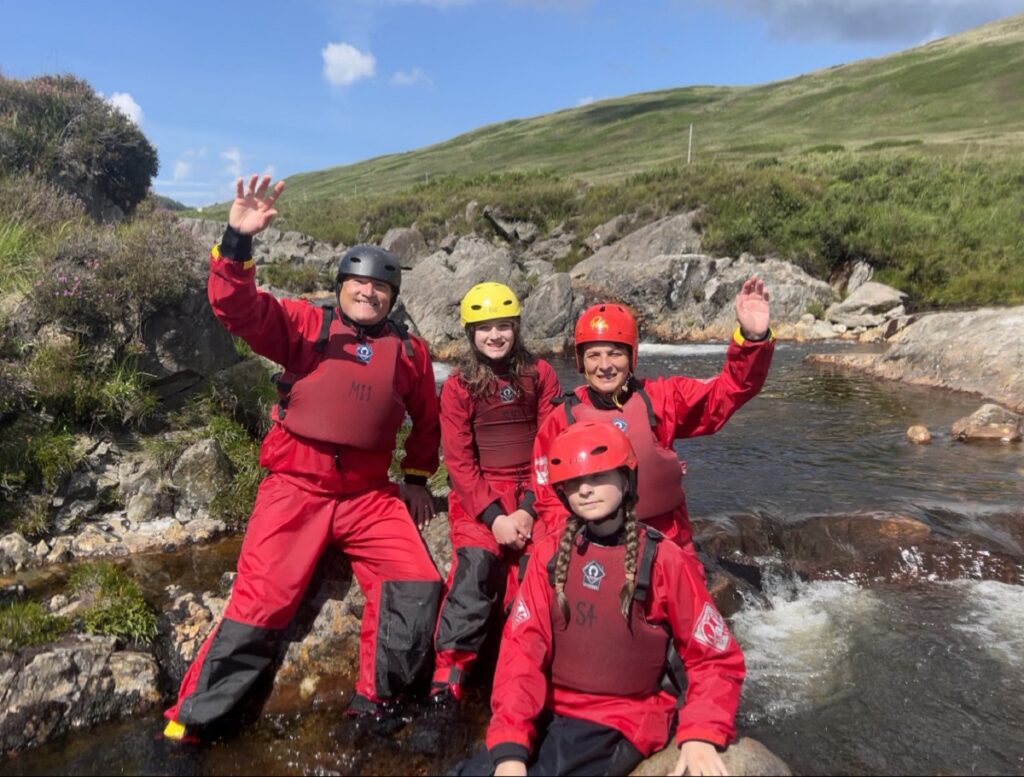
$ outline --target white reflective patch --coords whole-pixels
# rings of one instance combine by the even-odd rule
[[[593,590],[599,590],[603,579],[606,575],[604,568],[597,560],[591,560],[582,569],[584,587]]]
[[[694,630],[694,638],[699,642],[710,648],[722,652],[729,646],[730,634],[722,616],[711,603],[706,603]]]
[[[534,460],[535,474],[536,480],[539,485],[546,485],[548,482],[548,461],[546,457],[539,457]]]
[[[512,630],[516,629],[523,623],[530,619],[531,615],[527,607],[521,598],[517,597],[515,605],[513,609],[512,622]]]

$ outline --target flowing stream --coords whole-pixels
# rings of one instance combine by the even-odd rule
[[[741,732],[757,737],[802,774],[1024,774],[1024,586],[978,580],[889,582],[863,585],[848,581],[808,582],[769,576],[765,589],[772,608],[746,607],[731,622],[748,660],[748,674],[739,720]],[[687,488],[691,515],[706,517],[752,512],[783,522],[819,515],[877,510],[913,515],[949,537],[985,536],[1024,564],[1024,551],[1001,526],[1024,522],[1024,445],[962,445],[949,439],[949,425],[982,404],[975,396],[880,381],[803,364],[806,353],[851,346],[779,345],[766,389],[714,436],[683,441],[676,447],[688,463]],[[410,709],[408,725],[399,734],[357,741],[337,709],[268,718],[235,735],[198,747],[173,746],[159,738],[158,714],[85,731],[0,763],[0,774],[380,774],[441,772],[469,750],[487,725],[484,691],[474,688],[458,719],[439,722],[427,707]],[[215,588],[220,575],[233,567],[237,538],[183,553],[133,559],[132,563],[154,596],[172,581],[194,590]],[[642,346],[643,374],[713,375],[723,362],[724,345]],[[933,444],[919,447],[905,441],[905,429],[916,422],[930,426]],[[58,578],[37,574],[23,578],[34,597],[59,584]],[[557,365],[565,386],[576,384],[571,363]]]

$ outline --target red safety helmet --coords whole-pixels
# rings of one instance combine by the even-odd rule
[[[630,369],[635,373],[637,361],[638,341],[638,331],[636,319],[626,306],[615,303],[601,303],[585,309],[576,322],[574,333],[574,344],[578,372],[584,372],[582,357],[583,346],[589,343],[600,342],[611,342],[625,345],[630,348]]]
[[[554,439],[548,453],[548,481],[553,486],[579,477],[622,468],[627,469],[633,479],[637,466],[637,458],[627,435],[612,423],[598,422],[579,422],[566,428]]]

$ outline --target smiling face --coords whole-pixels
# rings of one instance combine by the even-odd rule
[[[587,382],[594,390],[604,394],[613,394],[625,384],[630,374],[630,352],[628,347],[618,343],[600,342],[586,345],[582,354],[582,363]]]
[[[513,321],[509,319],[496,319],[473,325],[473,343],[477,350],[484,356],[493,361],[499,361],[505,359],[509,354],[514,344],[515,336]]]
[[[587,475],[567,481],[560,486],[572,512],[585,522],[599,521],[614,515],[622,505],[626,487],[626,479],[622,472],[616,469]]]
[[[386,282],[361,276],[348,275],[344,278],[339,291],[339,304],[343,313],[352,321],[363,326],[372,326],[383,320],[389,312],[393,291],[391,286]]]

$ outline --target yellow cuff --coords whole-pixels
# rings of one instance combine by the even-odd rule
[[[164,730],[164,738],[175,740],[180,740],[185,736],[187,728],[184,724],[174,720],[169,720]]]
[[[769,342],[775,339],[775,331],[769,326],[768,335],[764,340],[756,341],[749,341],[745,339],[742,333],[741,327],[737,325],[733,334],[733,339],[738,345],[753,344],[757,344],[763,342]]]
[[[236,260],[229,260],[237,264],[241,264],[243,269],[251,269],[254,265],[254,259],[251,258],[243,262],[239,262]],[[211,251],[211,255],[214,260],[220,260],[225,258],[221,256],[219,249],[219,244],[215,244]]]
[[[433,474],[432,472],[415,469],[402,469],[403,475],[409,475],[420,476],[428,478]]]

